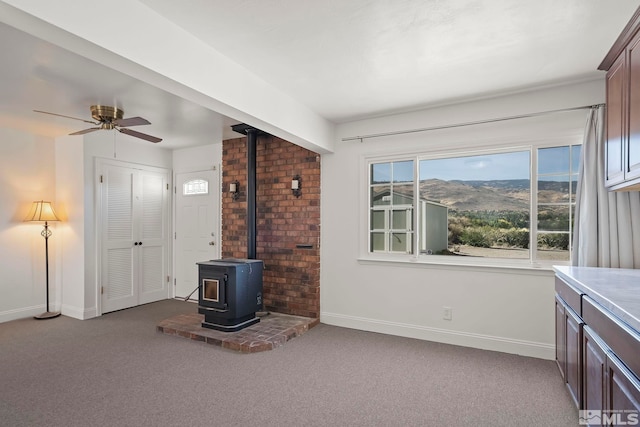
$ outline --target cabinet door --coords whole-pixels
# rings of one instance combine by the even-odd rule
[[[556,361],[562,377],[566,382],[565,368],[566,370],[566,330],[565,311],[564,304],[560,298],[556,294],[555,301],[555,322],[556,332],[555,336],[556,352]]]
[[[632,180],[640,177],[640,32],[630,43],[628,49],[628,72],[629,76],[628,81],[629,88],[628,93],[629,99],[628,103],[629,107],[628,116],[628,138],[626,147],[625,168],[625,180]]]
[[[625,82],[626,70],[626,59],[624,51],[619,58],[614,63],[607,73],[606,82],[607,125],[605,147],[605,163],[606,169],[605,186],[611,186],[619,183],[624,180],[624,148],[627,142],[626,121],[625,115],[627,110],[625,107],[626,99],[625,91],[627,86]]]
[[[586,324],[583,329],[583,409],[588,410],[597,410],[601,411],[605,409],[606,387],[606,346]]]
[[[638,414],[640,411],[640,382],[628,368],[614,355],[610,353],[607,356],[607,410],[612,411],[612,414],[619,413],[623,420],[615,420],[625,422],[630,421],[635,421],[635,424],[627,423],[627,425],[634,425],[638,423]],[[628,420],[624,417],[635,415],[635,420]],[[622,422],[618,422],[621,426]]]
[[[565,307],[566,325],[566,383],[574,402],[578,408],[582,408],[582,332],[584,323],[571,309]]]

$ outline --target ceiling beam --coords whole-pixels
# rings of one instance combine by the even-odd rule
[[[248,124],[320,154],[333,152],[335,140],[335,125],[282,91],[268,84],[252,71],[240,66],[200,40],[141,3],[128,0],[112,0],[107,8],[103,1],[87,0],[80,2],[72,0],[59,0],[55,2],[34,2],[26,0],[2,0],[0,4],[0,21],[173,94],[229,117]]]

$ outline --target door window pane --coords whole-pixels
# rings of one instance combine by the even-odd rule
[[[185,182],[183,185],[183,195],[187,196],[188,195],[195,195],[208,194],[208,181],[200,179],[195,179]]]

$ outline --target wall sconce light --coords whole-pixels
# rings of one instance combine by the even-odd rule
[[[53,221],[59,221],[53,208],[50,201],[34,201],[28,215],[23,221],[44,222],[44,228],[41,233],[45,240],[45,255],[46,277],[46,312],[42,314],[35,316],[35,319],[47,319],[60,316],[61,312],[50,312],[49,297],[49,268],[48,245],[48,240],[52,233],[48,226],[48,222]]]
[[[301,178],[299,175],[295,175],[292,180],[291,183],[291,188],[293,195],[295,195],[298,199],[301,195],[301,187],[302,189],[301,182]]]
[[[239,182],[236,180],[229,184],[229,192],[231,195],[233,200],[237,200],[237,199],[239,196]]]

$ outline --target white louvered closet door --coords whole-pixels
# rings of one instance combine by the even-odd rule
[[[139,172],[140,195],[139,206],[139,234],[142,245],[138,247],[139,259],[139,303],[143,304],[168,298],[167,263],[168,265],[167,249],[167,175],[148,171]]]
[[[99,166],[101,178],[101,213],[98,239],[101,243],[101,312],[105,313],[167,298],[168,294],[167,271],[168,259],[167,217],[168,209],[168,171],[156,168],[148,168],[110,161],[103,161]]]

